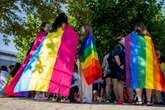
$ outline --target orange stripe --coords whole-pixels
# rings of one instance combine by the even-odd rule
[[[90,60],[90,62],[88,62],[88,66],[86,66],[84,67],[81,62],[82,68],[83,70],[91,66],[100,66],[100,64],[98,60],[93,58],[93,59]]]
[[[88,68],[84,69],[83,68],[84,77],[87,77],[93,75],[98,75],[95,73],[99,73],[98,72],[94,70],[99,70],[100,72],[101,68],[100,70],[100,66],[89,66]]]
[[[153,78],[154,76],[154,89],[162,91],[165,91],[165,84],[164,83],[162,74],[160,72],[160,68],[156,54],[156,53],[153,43],[152,44],[153,58],[153,63],[154,71],[153,69],[154,74]]]

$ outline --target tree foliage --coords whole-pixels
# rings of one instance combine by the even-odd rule
[[[68,7],[69,13],[72,17],[73,15],[79,23],[78,25],[82,25],[87,23],[87,22],[91,24],[93,28],[94,35],[96,39],[96,42],[100,57],[103,57],[107,51],[115,45],[115,37],[119,36],[120,35],[125,36],[132,31],[133,31],[133,26],[135,22],[142,21],[147,26],[149,31],[151,32],[152,36],[157,48],[163,52],[165,52],[164,49],[165,48],[163,44],[165,44],[165,18],[163,15],[162,10],[161,12],[162,8],[163,1],[160,1],[159,3],[155,0],[77,0],[75,3],[73,0],[70,0]],[[74,6],[73,3],[74,2]]]
[[[65,0],[1,0],[0,9],[0,15],[1,13],[0,20],[0,33],[3,33],[4,37],[6,37],[11,35],[15,37],[16,48],[17,48],[19,52],[18,56],[18,60],[21,61],[23,60],[25,56],[27,51],[28,51],[38,32],[39,26],[41,23],[41,21],[46,21],[49,23],[51,23],[54,19],[59,12],[60,14],[61,8],[60,10],[61,4],[61,3],[65,3]]]
[[[51,24],[57,14],[61,12],[61,3],[66,4],[66,11],[69,17],[69,22],[73,25],[75,29],[81,36],[80,31],[80,27],[85,24],[91,24],[93,28],[93,34],[94,34],[99,55],[102,58],[109,50],[111,48],[116,44],[115,38],[120,35],[125,36],[133,30],[133,25],[138,21],[143,21],[152,35],[152,38],[155,44],[157,49],[161,50],[161,52],[165,53],[164,49],[165,39],[165,16],[163,16],[162,5],[164,0],[158,0],[161,2],[157,2],[157,0],[1,0],[0,9],[0,32],[6,35],[11,35],[15,36],[15,40],[17,48],[25,55],[30,45],[34,40],[38,31],[38,28],[42,20],[43,21],[47,21]]]

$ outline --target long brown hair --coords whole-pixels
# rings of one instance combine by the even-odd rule
[[[145,29],[146,31],[146,27],[143,22],[137,22],[134,27],[134,30],[139,33],[142,33]]]
[[[87,35],[92,35],[92,29],[91,25],[87,24],[88,25],[81,26],[84,28],[86,36]]]
[[[144,24],[143,22],[137,22],[134,27],[134,29],[137,33],[142,34],[144,34],[148,36],[152,36],[151,35],[147,29],[147,28]],[[145,33],[143,32],[146,31]]]

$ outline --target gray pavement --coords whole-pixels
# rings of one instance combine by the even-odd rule
[[[48,101],[35,101],[30,99],[18,98],[0,98],[0,110],[165,110],[165,106],[155,106],[151,107],[143,106],[125,105],[105,104],[77,104],[63,103],[59,103]]]

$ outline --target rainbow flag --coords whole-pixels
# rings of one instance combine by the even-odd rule
[[[125,42],[125,51],[126,69],[126,84],[130,87],[135,88],[133,89],[140,88],[154,89],[156,90],[165,91],[165,84],[163,80],[163,77],[160,71],[160,66],[158,61],[153,43],[150,36],[139,35],[135,32],[133,32],[127,36]]]
[[[35,51],[44,39],[46,35],[45,34],[44,32],[39,32],[37,37],[35,41],[36,42],[34,42],[29,54],[28,54],[26,58],[19,69],[14,77],[10,82],[8,86],[6,87],[5,92],[8,96],[19,96],[19,94],[18,93],[14,93],[14,88],[16,85],[25,67],[28,63],[34,54]]]
[[[94,38],[90,35],[86,37],[84,41],[80,50],[80,56],[81,68],[82,70],[87,83],[88,84],[90,85],[91,84],[96,80],[100,78],[102,76],[101,67],[99,61],[98,55],[96,50],[96,46],[94,40]]]
[[[74,69],[74,61],[76,53],[77,46],[78,40],[78,36],[76,32],[68,25],[67,25],[64,30],[61,26],[61,28],[58,28],[56,32],[49,33],[43,41],[36,50],[34,54],[24,69],[19,80],[14,88],[14,93],[16,93],[28,91],[35,91],[46,92],[56,94],[58,94],[62,96],[67,96],[69,95],[72,78],[72,74]]]

